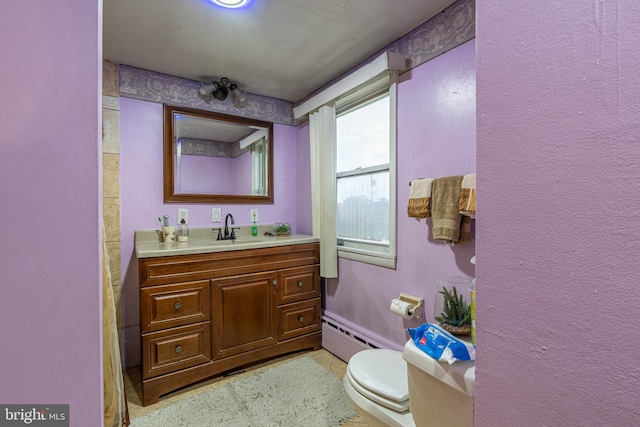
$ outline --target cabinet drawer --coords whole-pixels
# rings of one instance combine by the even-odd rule
[[[208,279],[202,281],[150,287],[141,289],[141,329],[142,333],[201,322],[209,320],[210,306],[210,288]]]
[[[198,324],[142,335],[143,358],[142,377],[145,379],[208,362],[211,358],[210,322],[206,322]]]
[[[279,272],[278,299],[277,304],[285,304],[320,297],[320,277],[318,265],[312,265],[303,267],[287,269]]]
[[[308,333],[321,330],[321,298],[294,303],[278,307],[278,340],[284,340],[302,335]]]

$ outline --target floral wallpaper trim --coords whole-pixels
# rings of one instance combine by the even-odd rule
[[[227,158],[234,158],[239,156],[250,150],[250,146],[241,149],[239,143],[232,143],[226,142],[205,140],[193,138],[180,138],[179,141],[181,145],[181,154],[186,155],[192,155]]]
[[[247,93],[248,104],[245,108],[239,109],[234,106],[230,97],[223,101],[216,101],[209,104],[198,97],[200,82],[137,68],[125,65],[120,65],[119,74],[119,90],[120,96],[139,100],[183,106],[229,114],[230,115],[250,118],[288,125],[294,125],[292,103],[288,101]]]

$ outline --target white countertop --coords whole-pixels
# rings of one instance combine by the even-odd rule
[[[144,258],[179,255],[209,253],[291,245],[296,244],[319,243],[319,239],[309,235],[295,234],[287,236],[280,236],[264,235],[264,231],[269,231],[272,226],[258,226],[258,236],[251,236],[251,226],[243,226],[236,230],[237,240],[216,240],[217,234],[211,228],[197,229],[190,229],[190,237],[188,242],[161,242],[160,230],[138,230],[135,234],[135,249],[137,258]]]

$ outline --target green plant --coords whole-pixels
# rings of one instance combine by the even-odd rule
[[[443,309],[440,316],[436,317],[436,320],[443,325],[451,325],[457,327],[465,325],[471,325],[471,309],[470,305],[466,303],[462,295],[458,296],[456,287],[454,286],[451,291],[444,287],[439,293],[443,295],[444,299]]]
[[[288,224],[284,224],[284,223],[282,224],[278,224],[275,230],[276,233],[285,234],[290,232],[290,227]]]

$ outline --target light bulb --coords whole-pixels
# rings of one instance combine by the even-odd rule
[[[234,106],[238,108],[245,108],[247,104],[247,100],[245,91],[242,89],[236,87],[236,88],[231,90],[231,95]]]
[[[249,0],[209,0],[212,4],[218,5],[225,8],[240,8],[244,6],[248,3]]]

